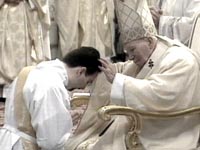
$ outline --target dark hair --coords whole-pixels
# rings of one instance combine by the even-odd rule
[[[99,60],[100,59],[100,55],[98,51],[94,48],[90,47],[82,47],[75,49],[66,54],[62,61],[65,63],[70,67],[76,67],[80,66],[88,68],[86,70],[86,75],[90,75],[95,73],[96,72],[101,72],[101,69],[100,71],[99,66],[101,66],[101,64]]]

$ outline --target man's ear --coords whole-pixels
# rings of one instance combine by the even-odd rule
[[[77,70],[77,74],[80,75],[84,74],[85,76],[86,71],[86,67],[79,67]]]
[[[154,49],[155,45],[155,43],[153,42],[155,42],[153,38],[152,37],[148,37],[149,45],[151,49]]]

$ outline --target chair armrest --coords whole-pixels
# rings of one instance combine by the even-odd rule
[[[174,111],[147,111],[136,109],[130,107],[120,106],[112,105],[108,105],[110,106],[105,106],[99,109],[99,117],[103,119],[104,120],[109,120],[111,119],[111,115],[124,115],[132,117],[136,115],[139,116],[146,117],[144,118],[159,119],[157,118],[163,119],[174,118],[181,117],[187,115],[191,115],[200,113],[200,106],[188,108],[189,109],[185,109]]]
[[[105,106],[99,109],[98,114],[100,118],[106,121],[110,120],[112,117],[112,115],[124,115],[129,117],[130,118],[129,121],[131,126],[130,127],[127,135],[126,136],[126,140],[125,138],[126,145],[128,148],[129,149],[140,149],[142,146],[139,140],[138,135],[140,133],[142,125],[142,120],[140,115],[133,109],[129,107],[120,106],[110,105],[109,106]]]
[[[88,94],[82,93],[77,94],[73,95],[71,101],[70,101],[72,109],[78,107],[82,106],[83,105],[87,105],[89,101],[90,95]]]

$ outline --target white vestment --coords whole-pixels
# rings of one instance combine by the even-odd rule
[[[176,39],[182,42],[183,44],[188,45],[189,39],[191,33],[192,27],[196,13],[198,13],[200,10],[200,0],[163,0],[161,4],[160,1],[162,0],[159,0],[158,3],[159,6],[159,2],[160,4],[160,8],[163,12],[162,16],[160,18],[159,27],[158,31],[159,35],[163,35],[168,37],[172,39]]]
[[[187,48],[175,43],[175,46],[168,47],[165,40],[159,38],[157,47],[143,68],[133,77],[117,73],[112,84],[111,95],[112,102],[115,104],[132,107],[143,110],[164,111],[170,111],[184,109],[199,105],[200,96],[198,93],[200,76],[199,65],[195,57],[189,51]],[[166,120],[158,120],[144,119],[142,130],[139,137],[145,149],[150,150],[165,150],[163,149],[172,150],[187,150],[196,148],[198,142],[200,129],[200,120],[199,115]]]
[[[67,73],[63,63],[59,60],[55,60],[47,62],[43,62],[36,66],[36,68],[30,72],[24,86],[23,91],[24,98],[26,106],[27,107],[31,117],[31,124],[36,134],[36,138],[27,135],[21,132],[16,130],[16,120],[14,112],[14,95],[16,80],[14,82],[13,89],[11,95],[6,102],[5,122],[5,126],[0,130],[0,149],[4,150],[8,147],[8,150],[12,149],[17,150],[22,150],[23,144],[21,140],[22,137],[32,142],[36,142],[38,146],[42,149],[63,150],[64,144],[71,134],[72,126],[72,120],[71,116],[69,112],[70,106],[70,98],[68,92],[64,86],[67,85],[68,79]]]

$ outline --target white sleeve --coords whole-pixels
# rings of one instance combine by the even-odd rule
[[[123,89],[124,81],[126,77],[126,76],[123,75],[119,73],[118,72],[115,76],[114,80],[113,81],[111,93],[111,103],[113,103],[119,105],[123,105],[123,100],[122,100],[124,96],[123,93]],[[114,101],[116,102],[112,102],[112,99],[116,100]]]

